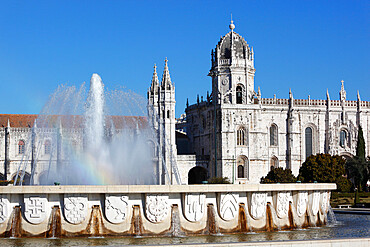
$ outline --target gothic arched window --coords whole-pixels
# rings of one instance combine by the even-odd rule
[[[312,142],[313,144],[312,138],[313,140],[312,135],[312,129],[311,127],[307,127],[305,130],[305,144],[306,158],[312,155],[313,151]]]
[[[277,158],[278,157],[273,156],[271,159],[270,164],[270,170],[275,169],[273,168],[278,168],[279,166],[279,162]]]
[[[243,102],[243,100],[242,93],[243,95],[242,91],[243,91],[241,86],[237,86],[236,89],[236,103],[238,104],[242,104]]]
[[[167,118],[170,118],[170,112],[171,111],[167,110]]]
[[[246,144],[246,132],[244,127],[240,127],[237,131],[237,146],[247,145]]]
[[[44,153],[46,154],[50,154],[51,152],[51,144],[50,140],[45,140],[44,147]]]
[[[278,129],[276,125],[274,124],[273,123],[270,127],[270,146],[277,146],[278,144]]]
[[[340,146],[344,148],[346,146],[347,142],[347,132],[345,130],[341,130],[340,133]]]
[[[247,157],[243,156],[239,156],[237,159],[236,166],[237,164],[237,178],[248,178],[248,161]]]
[[[25,152],[25,142],[22,140],[20,140],[18,144],[18,154],[24,154]]]

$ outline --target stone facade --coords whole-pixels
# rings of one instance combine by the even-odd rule
[[[231,31],[221,38],[212,54],[212,66],[208,75],[212,78],[212,94],[205,100],[198,98],[197,103],[192,105],[187,104],[184,115],[179,119],[177,128],[186,133],[189,139],[189,145],[193,153],[209,157],[209,167],[208,172],[210,176],[227,177],[234,183],[259,183],[261,177],[266,175],[272,167],[290,168],[296,176],[301,165],[310,154],[325,153],[350,157],[355,154],[357,140],[358,126],[362,125],[366,147],[366,154],[370,155],[370,102],[361,100],[359,93],[356,101],[348,101],[342,80],[339,100],[331,100],[328,93],[325,100],[303,99],[294,99],[291,90],[288,99],[268,98],[262,98],[260,88],[255,92],[254,81],[255,72],[253,48],[246,42],[242,36],[234,32],[235,25],[230,24]]]
[[[339,100],[331,100],[328,93],[325,100],[304,99],[294,99],[291,90],[287,99],[263,98],[259,88],[255,91],[255,83],[254,50],[238,33],[234,32],[235,25],[231,22],[230,27],[231,31],[221,38],[211,55],[212,63],[209,75],[212,79],[212,93],[204,100],[198,98],[197,103],[186,107],[185,112],[179,119],[175,120],[175,87],[171,80],[166,58],[161,83],[159,81],[155,65],[151,85],[148,91],[148,117],[134,121],[152,125],[152,132],[147,135],[152,146],[155,180],[157,184],[187,184],[193,174],[205,173],[201,177],[227,177],[234,183],[259,183],[261,177],[266,175],[272,167],[290,168],[296,176],[301,165],[310,154],[324,153],[335,154],[351,157],[355,154],[358,126],[362,125],[366,147],[366,154],[370,155],[370,102],[361,100],[359,93],[356,101],[348,101],[342,80]],[[0,179],[14,179],[19,169],[26,184],[39,184],[49,167],[60,168],[68,159],[62,144],[68,142],[77,149],[83,149],[83,127],[79,125],[71,127],[64,123],[47,128],[37,128],[37,115],[14,115],[0,115]],[[123,127],[116,124],[113,134],[119,134]],[[122,116],[116,116],[115,122],[129,122]],[[107,130],[107,139],[112,134]]]

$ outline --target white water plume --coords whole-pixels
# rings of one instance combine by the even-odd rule
[[[117,90],[104,90],[104,84],[98,74],[92,74],[89,90],[87,92],[84,83],[79,87],[62,85],[50,96],[49,100],[40,113],[37,119],[37,140],[35,150],[37,150],[35,166],[35,171],[42,167],[40,175],[35,175],[36,184],[52,184],[56,182],[63,184],[97,185],[120,184],[154,184],[153,149],[148,143],[156,144],[156,139],[148,121],[146,110],[146,98],[129,91]],[[50,155],[45,155],[43,151],[46,139],[50,142]],[[21,162],[20,170],[26,170],[28,162]],[[31,149],[30,146],[24,155],[29,160]],[[26,142],[28,146],[33,141],[31,136]]]

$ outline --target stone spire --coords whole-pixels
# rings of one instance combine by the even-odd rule
[[[327,88],[326,95],[327,100],[331,100],[330,99],[329,93]]]
[[[161,86],[163,89],[167,89],[172,87],[172,84],[169,72],[168,65],[168,61],[166,57],[165,61],[165,65],[162,78]]]
[[[10,122],[9,117],[7,123],[7,128],[10,128]]]
[[[345,81],[341,80],[341,89],[339,95],[340,93],[340,99],[341,101],[345,101],[346,99],[346,91],[344,89],[344,82]]]
[[[358,90],[357,92],[357,101],[360,102],[361,100],[360,95]]]
[[[156,64],[154,64],[154,70],[151,84],[150,91],[152,92],[156,92],[159,85],[159,82],[157,72],[156,70],[157,68]]]

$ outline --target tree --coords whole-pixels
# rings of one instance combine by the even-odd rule
[[[357,190],[362,191],[362,190],[366,185],[366,184],[369,179],[369,169],[370,163],[369,159],[365,159],[365,143],[363,135],[362,127],[360,126],[359,125],[358,136],[356,151],[356,156],[348,160],[346,164],[346,171],[348,175],[348,176],[352,181],[357,189]]]
[[[337,183],[337,187],[340,191],[344,190],[348,190],[349,182],[344,176],[345,172],[345,160],[340,156],[336,155],[332,156],[328,154],[318,154],[309,156],[306,160],[302,165],[299,171],[298,180],[299,180],[305,183],[311,183],[315,181],[323,183]]]
[[[293,175],[291,170],[289,169],[285,169],[278,167],[280,168],[274,168],[270,170],[266,177],[262,177],[260,181],[262,183],[295,183],[297,180],[297,178]]]
[[[365,160],[365,143],[363,135],[363,131],[361,125],[359,127],[358,133],[358,137],[356,151],[356,156],[361,159]]]

